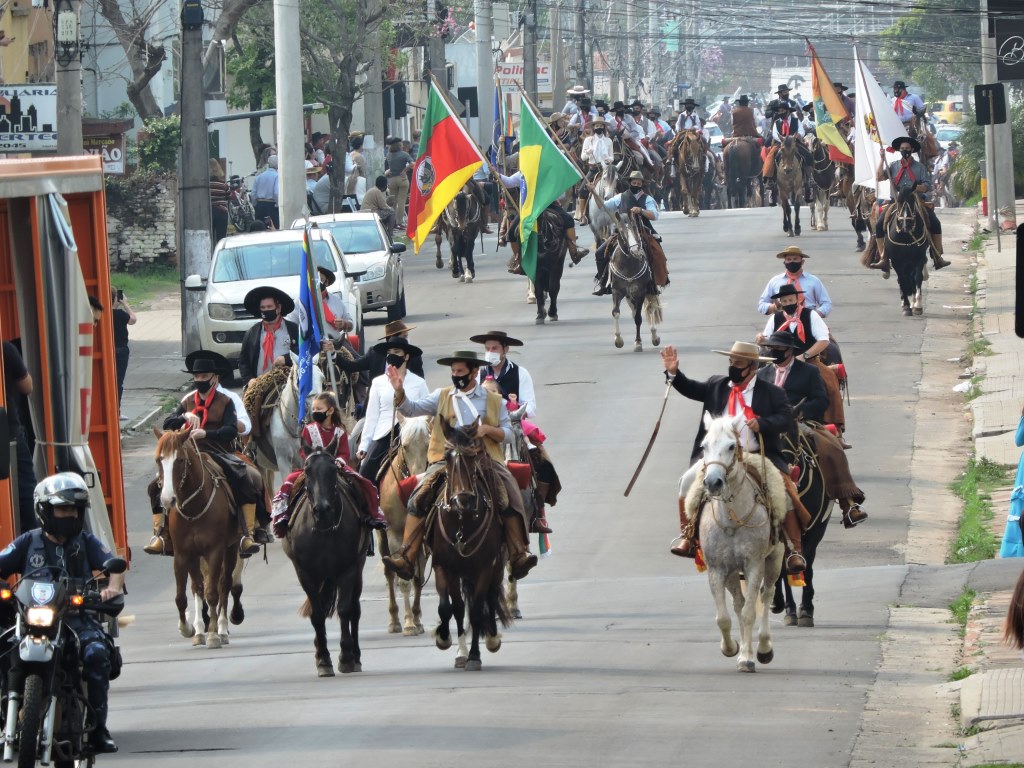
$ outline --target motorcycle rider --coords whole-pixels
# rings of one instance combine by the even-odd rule
[[[48,477],[37,484],[34,493],[35,514],[42,527],[22,534],[0,552],[0,577],[7,578],[16,573],[22,575],[47,566],[62,567],[71,578],[88,581],[113,555],[98,538],[83,529],[89,506],[89,491],[84,481],[78,474],[63,472]],[[113,753],[118,749],[107,728],[109,682],[112,668],[112,644],[97,619],[83,612],[71,612],[64,619],[78,638],[83,677],[88,684],[88,702],[95,715],[95,727],[88,738],[89,747],[96,753]],[[109,585],[100,592],[105,602],[123,594],[124,574],[110,574]]]

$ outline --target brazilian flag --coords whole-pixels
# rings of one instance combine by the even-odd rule
[[[521,105],[519,167],[522,177],[520,192],[520,234],[522,267],[531,280],[536,280],[538,243],[537,221],[542,212],[568,189],[582,178],[575,167],[555,144],[546,131],[541,119],[524,99]]]

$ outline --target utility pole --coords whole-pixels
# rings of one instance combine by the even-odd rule
[[[180,261],[182,280],[182,356],[202,347],[199,332],[198,322],[202,307],[202,292],[184,290],[185,278],[193,274],[208,279],[211,260],[211,207],[209,186],[208,135],[205,119],[205,97],[203,85],[203,42],[202,38],[203,10],[200,0],[186,0],[182,6],[181,17],[182,29],[180,89],[179,100],[181,115],[181,147],[179,159],[179,183],[182,257]]]
[[[57,107],[57,155],[83,155],[82,116],[82,104],[80,22],[81,0],[59,0],[54,8]]]
[[[367,73],[367,79],[362,94],[364,109],[364,133],[373,137],[374,150],[370,163],[374,178],[378,173],[377,158],[387,151],[382,145],[387,132],[384,122],[384,111],[383,106],[385,98],[392,99],[392,93],[383,93],[383,72],[380,29],[378,23],[369,33],[371,44],[371,56]],[[372,18],[381,12],[380,0],[369,0],[367,4],[367,15]]]
[[[493,98],[495,78],[493,56],[491,46],[493,31],[493,10],[491,0],[475,0],[477,72],[477,91],[479,138],[480,146],[485,148],[491,145],[493,137]]]
[[[425,67],[437,80],[446,91],[448,90],[446,63],[445,41],[441,29],[442,25],[441,12],[447,13],[447,6],[434,0],[426,0],[428,18],[432,20],[430,26],[434,33],[428,36],[425,46]]]
[[[659,42],[660,38],[660,29],[656,3],[652,0],[648,4],[648,28],[647,42],[649,67],[648,72],[648,91],[651,99],[650,106],[659,104],[660,100],[659,86],[663,79],[662,67],[664,63],[660,58]]]
[[[557,108],[557,104],[566,91],[565,77],[566,71],[566,57],[562,39],[561,16],[561,0],[553,0],[550,12],[550,29],[553,103]]]
[[[294,0],[273,0],[274,16],[275,65],[277,117],[276,123],[277,133],[279,188],[278,206],[281,227],[290,227],[293,220],[301,217],[306,203],[304,160],[304,133],[302,104],[299,8]]]
[[[1014,184],[1013,151],[1010,122],[1008,121],[985,131],[986,167],[989,227],[994,229],[997,224],[997,210],[1000,216],[999,225],[1011,230],[1016,228]],[[995,24],[990,22],[988,0],[981,0],[981,50],[982,80],[986,85],[998,82]]]
[[[593,89],[593,83],[586,55],[586,47],[585,36],[586,30],[585,21],[585,0],[576,0],[575,41],[575,58],[578,75],[578,82],[582,83],[588,89]]]
[[[537,53],[536,30],[537,19],[536,8],[536,0],[528,0],[526,11],[523,18],[523,44],[524,88],[529,98],[536,104],[538,100],[537,87]]]
[[[623,102],[628,104],[631,93],[635,93],[633,85],[636,81],[635,64],[636,41],[635,37],[636,15],[635,11],[636,7],[635,0],[625,0],[626,10],[625,41],[626,48],[625,69],[623,80]]]

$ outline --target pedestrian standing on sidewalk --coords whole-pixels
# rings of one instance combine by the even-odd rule
[[[209,162],[211,208],[212,236],[211,248],[215,245],[226,236],[229,217],[228,208],[230,189],[226,182],[224,170],[218,159],[211,158]]]
[[[278,209],[279,191],[278,160],[276,154],[270,156],[267,161],[267,168],[255,178],[252,190],[252,195],[255,200],[255,218],[259,221],[263,221],[268,218],[272,221],[275,229],[280,229],[279,208]]]
[[[408,153],[402,150],[402,139],[394,138],[391,143],[389,155],[387,155],[385,175],[388,179],[388,193],[394,200],[394,208],[396,216],[395,226],[399,229],[405,229],[406,203],[410,186],[407,171],[412,167],[414,160]]]
[[[124,382],[130,354],[128,326],[137,323],[137,317],[128,304],[122,289],[111,289],[111,303],[113,307],[112,316],[117,378],[117,391],[119,408],[122,400]],[[121,421],[127,420],[122,413]]]
[[[1024,541],[1021,536],[1024,532],[1024,521],[1022,521],[1022,512],[1024,512],[1024,454],[1022,454],[1019,461],[1013,490],[1010,498],[1010,506],[999,555],[1001,558],[1016,557],[1024,557]],[[1016,447],[1024,447],[1024,408],[1022,413],[1015,436]]]

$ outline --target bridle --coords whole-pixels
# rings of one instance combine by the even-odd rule
[[[446,456],[450,458],[448,476],[445,483],[445,495],[437,506],[438,529],[446,543],[461,557],[468,559],[478,552],[484,543],[495,517],[494,501],[494,473],[486,471],[483,467],[473,466],[466,460],[478,457],[484,452],[483,445],[458,446],[448,441],[446,445]],[[465,488],[472,488],[473,480],[477,475],[483,482],[485,493],[481,494],[474,492],[470,495],[478,502],[468,518],[480,522],[475,529],[466,537],[467,510],[461,504],[453,503],[453,498]],[[445,513],[455,513],[456,525],[454,539],[445,527]],[[454,479],[459,479],[460,491],[453,493]],[[484,517],[481,521],[481,504]]]
[[[175,443],[175,465],[179,461],[183,462],[184,466],[178,478],[173,485],[176,499],[184,489],[185,482],[189,476],[193,461],[191,453],[194,453],[201,470],[200,480],[195,490],[185,499],[176,504],[179,517],[189,522],[193,522],[203,517],[212,505],[218,491],[226,479],[221,475],[215,475],[207,469],[206,463],[198,449],[193,443],[190,451],[186,444],[191,440],[190,435],[182,435],[182,439],[172,438]],[[191,516],[185,513],[184,508],[205,489],[208,475],[212,479],[213,488],[207,499],[205,506],[196,514]]]
[[[744,463],[744,451],[738,430],[732,429],[736,442],[736,451],[729,463],[716,460],[708,461],[702,459],[702,468],[706,474],[707,468],[711,466],[720,466],[725,470],[726,481],[723,485],[726,489],[730,489],[729,481],[738,468],[743,468],[741,483],[749,483],[754,487],[755,502],[759,496],[769,513],[764,521],[752,526],[749,522],[759,505],[754,504],[746,515],[741,518],[737,517],[731,504],[736,495],[730,491],[728,498],[721,493],[713,493],[705,487],[704,492],[712,502],[718,502],[718,505],[712,504],[712,516],[717,526],[727,531],[745,527],[758,528],[768,524],[770,518],[770,504],[762,489],[758,487]],[[758,433],[758,439],[761,450],[762,482],[764,482],[766,468],[765,463],[763,438]],[[717,506],[724,507],[730,526],[724,525],[715,510]]]

